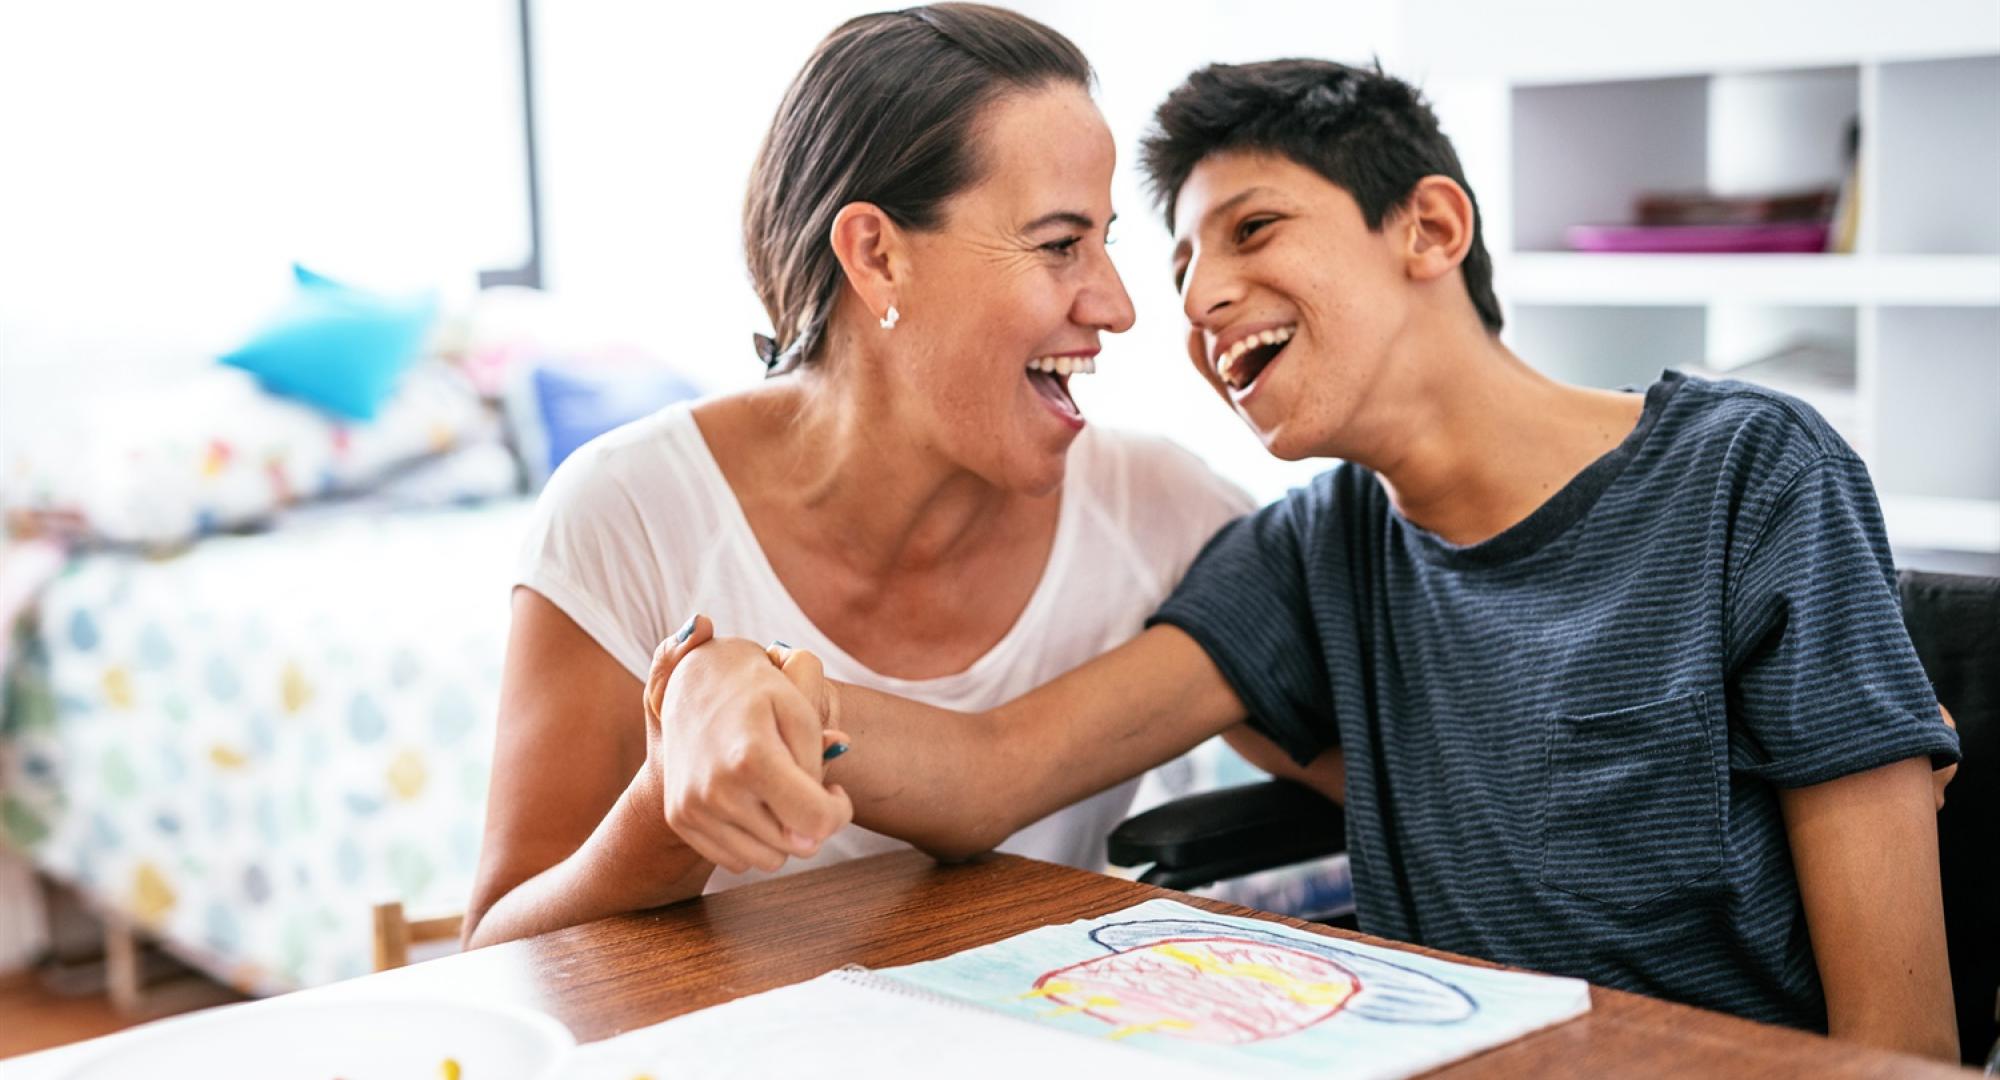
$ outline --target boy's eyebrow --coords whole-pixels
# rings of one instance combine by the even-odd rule
[[[1266,193],[1269,189],[1262,186],[1253,186],[1242,191],[1213,207],[1203,215],[1202,221],[1197,227],[1196,232],[1203,225],[1228,212],[1258,194]],[[1177,262],[1187,256],[1190,240],[1183,236],[1176,244],[1171,258]]]

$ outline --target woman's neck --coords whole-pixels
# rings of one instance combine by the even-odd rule
[[[1002,525],[1025,499],[941,458],[921,437],[895,401],[832,371],[823,362],[697,411],[699,422],[739,500],[758,518],[837,558],[857,575],[884,580],[934,569],[959,561],[1008,530]]]

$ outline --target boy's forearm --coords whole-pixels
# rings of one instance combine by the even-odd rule
[[[1185,633],[1170,627],[1159,627],[1024,696],[981,714],[953,712],[850,686],[839,686],[838,724],[851,738],[854,752],[831,765],[827,778],[848,789],[859,825],[906,840],[940,857],[960,857],[986,850],[1033,821],[1163,763],[1242,719],[1242,707],[1206,653]]]

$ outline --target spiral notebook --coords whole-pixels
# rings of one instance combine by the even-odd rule
[[[1589,987],[1577,980],[1473,967],[1300,931],[1278,923],[1216,915],[1172,901],[1153,900],[1098,918],[1042,928],[939,960],[873,971],[852,967],[668,1021],[579,1050],[565,1075],[576,1080],[784,1075],[868,1078],[953,1075],[1022,1075],[1024,1070],[1191,1077],[1316,1075],[1388,1080],[1423,1072],[1580,1015],[1589,1010]]]

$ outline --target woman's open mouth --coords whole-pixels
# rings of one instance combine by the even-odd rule
[[[1094,373],[1096,365],[1092,356],[1050,356],[1033,359],[1027,363],[1027,378],[1043,401],[1058,417],[1074,428],[1081,428],[1085,422],[1068,389],[1068,380],[1071,375]]]
[[[1298,329],[1295,324],[1261,331],[1247,336],[1235,342],[1217,358],[1215,368],[1217,376],[1234,394],[1241,396],[1283,351]]]

